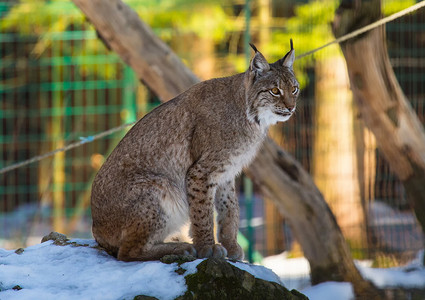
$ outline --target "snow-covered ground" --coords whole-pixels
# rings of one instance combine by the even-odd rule
[[[323,283],[312,287],[310,283],[310,269],[308,261],[304,258],[288,258],[286,252],[278,255],[267,257],[262,262],[265,267],[269,268],[277,274],[286,288],[290,289],[296,289],[302,292],[311,300],[329,300],[331,295],[333,299],[344,300],[353,299],[354,295],[352,286],[350,283],[330,282]]]
[[[162,299],[173,299],[186,291],[184,276],[195,271],[197,266],[202,260],[186,263],[182,267],[188,271],[181,277],[175,272],[178,267],[174,264],[167,265],[160,262],[133,262],[129,263],[118,261],[103,252],[91,247],[59,246],[52,246],[51,241],[29,247],[19,254],[12,250],[0,249],[0,299],[103,299],[132,299],[135,295],[142,294],[153,296]],[[263,264],[277,274],[271,272],[264,268],[257,266],[239,263],[235,263],[236,266],[249,272],[259,278],[276,282],[282,282],[289,289],[298,289],[312,300],[332,299],[345,300],[353,299],[353,290],[350,283],[328,282],[311,287],[309,281],[309,269],[308,262],[303,258],[290,258],[284,253],[279,255],[264,258]],[[393,287],[418,288],[425,289],[425,270],[420,263],[423,253],[422,251],[415,260],[405,267],[382,269],[371,268],[358,261],[357,266],[364,277],[370,279],[379,287]],[[93,246],[97,244],[92,240],[72,240],[82,244]]]
[[[0,249],[0,300],[26,300],[41,299],[45,300],[76,299],[100,299],[104,300],[131,299],[140,294],[151,296],[166,300],[175,298],[183,294],[186,290],[184,276],[196,271],[196,267],[202,260],[200,259],[180,265],[186,271],[182,276],[175,272],[178,268],[177,264],[165,264],[158,261],[150,262],[125,262],[119,261],[103,252],[91,247],[61,246],[53,246],[51,240],[47,242],[26,248],[22,253],[17,253],[13,250]],[[249,272],[257,278],[280,283],[279,277],[271,271],[261,266],[251,265],[235,262],[235,266]],[[79,244],[96,245],[95,240],[72,240]]]
[[[312,287],[310,283],[310,271],[308,261],[304,258],[288,258],[286,252],[282,254],[268,257],[263,260],[263,265],[272,270],[280,277],[285,287],[289,289],[296,289],[302,292],[312,300],[328,300],[330,296],[334,299],[343,300],[349,300],[354,298],[353,289],[351,283],[331,282],[323,283]],[[388,268],[371,268],[367,262],[356,261],[356,265],[363,277],[370,280],[377,286],[381,288],[399,287],[410,288],[425,289],[425,268],[420,264],[423,260],[424,251],[420,251],[414,260],[407,265],[402,267]]]

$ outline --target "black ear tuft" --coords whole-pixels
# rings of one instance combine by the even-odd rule
[[[295,60],[295,52],[293,46],[293,42],[291,38],[290,40],[290,46],[291,48],[289,52],[282,58],[278,61],[278,64],[282,66],[286,67],[293,70],[293,64]]]
[[[269,64],[262,54],[256,48],[253,50],[257,50],[254,56],[251,61],[250,66],[250,68],[249,68],[251,72],[255,72],[255,74],[263,74],[271,69]]]
[[[250,43],[249,44],[251,47],[255,52],[255,53],[259,52],[254,44]]]

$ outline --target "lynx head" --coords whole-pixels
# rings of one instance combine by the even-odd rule
[[[288,120],[295,111],[296,103],[299,93],[299,85],[295,77],[293,70],[293,63],[295,59],[294,51],[291,39],[291,49],[285,56],[274,63],[269,64],[264,57],[256,48],[254,45],[250,44],[255,52],[255,54],[251,61],[250,66],[247,72],[246,94],[248,107],[247,108],[247,115],[249,120],[258,124],[263,127],[267,127],[278,122],[283,122]]]

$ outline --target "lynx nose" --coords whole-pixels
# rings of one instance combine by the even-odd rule
[[[295,104],[293,105],[286,105],[286,107],[291,113],[295,111],[296,105]]]

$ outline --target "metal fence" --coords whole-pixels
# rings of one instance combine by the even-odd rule
[[[63,146],[70,142],[89,137],[123,123],[133,121],[148,109],[142,97],[135,98],[140,92],[132,70],[123,64],[117,56],[107,51],[93,30],[86,30],[84,23],[81,28],[72,28],[68,31],[49,32],[41,36],[31,32],[25,33],[15,27],[2,29],[0,36],[0,131],[1,167],[25,160]],[[0,242],[3,247],[15,247],[34,243],[33,237],[38,242],[40,235],[53,229],[76,235],[89,236],[90,224],[88,207],[91,182],[103,159],[125,133],[122,131],[75,149],[17,169],[0,176]],[[67,10],[57,10],[48,22],[46,27],[60,21],[67,14]],[[1,17],[5,17],[17,2],[0,2]],[[32,26],[31,11],[19,21],[25,26]]]
[[[95,134],[139,118],[158,103],[145,87],[138,83],[131,69],[123,64],[117,56],[107,50],[87,23],[67,23],[66,30],[52,30],[42,34],[21,30],[15,26],[0,26],[0,168],[22,161],[82,139],[88,139]],[[91,237],[91,223],[89,205],[90,187],[95,174],[105,158],[126,132],[122,131],[74,149],[0,175],[0,247],[15,248],[38,243],[41,236],[53,230],[62,232],[74,237]],[[376,265],[385,266],[399,264],[412,257],[424,244],[424,236],[405,198],[402,185],[393,174],[377,148],[370,133],[363,127],[351,101],[344,104],[352,116],[353,138],[347,142],[354,150],[357,162],[362,161],[364,165],[359,172],[358,163],[351,166],[357,172],[347,173],[344,169],[328,178],[329,182],[336,182],[345,176],[349,182],[355,182],[358,190],[356,200],[340,193],[337,200],[328,200],[336,215],[355,206],[362,211],[362,220],[340,224],[356,258],[375,258]],[[319,64],[308,65],[304,71],[307,84],[303,90],[297,113],[293,120],[273,129],[272,134],[281,145],[296,157],[314,177],[327,199],[332,198],[333,188],[320,181],[322,177],[317,162],[330,153],[325,146],[318,144],[319,136],[319,109],[324,106],[330,111],[340,111],[341,102],[325,103],[319,98],[321,76],[325,76],[326,82],[332,82],[334,74],[320,68]],[[396,74],[403,89],[422,122],[425,123],[425,60],[423,56],[425,24],[425,17],[422,11],[387,24],[387,37],[389,52]],[[288,226],[270,202],[256,194],[253,205],[251,222],[255,237],[250,241],[260,256],[273,255],[285,250],[296,252],[297,246]],[[213,48],[215,76],[235,71],[227,62],[236,58],[228,53],[231,43]],[[70,17],[68,11],[56,8],[45,20],[46,28],[60,27],[61,20]],[[248,235],[244,196],[241,182],[241,233]],[[0,21],[10,14],[17,2],[0,2]],[[190,66],[199,62],[186,53],[187,49],[179,50]],[[32,12],[28,12],[20,21],[24,27],[29,26]],[[334,56],[337,46],[332,50],[324,50],[320,59]],[[361,154],[356,152],[358,141],[364,141]],[[258,35],[260,30],[254,29],[253,36]],[[334,154],[346,150],[337,148]],[[240,58],[244,54],[239,50]]]

